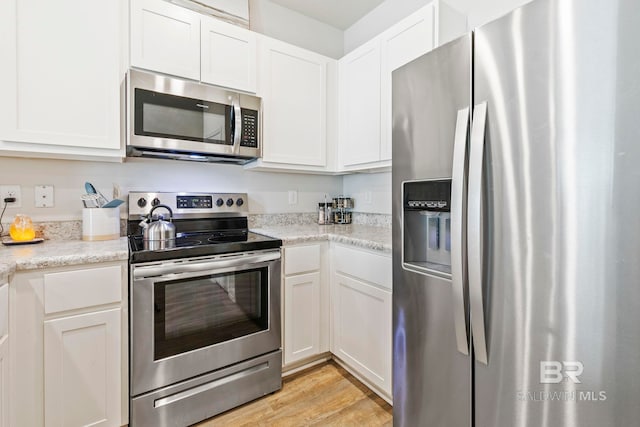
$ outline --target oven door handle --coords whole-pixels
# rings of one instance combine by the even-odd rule
[[[191,262],[187,261],[171,262],[146,266],[135,266],[133,269],[133,275],[135,279],[163,276],[171,274],[178,274],[205,271],[211,272],[225,268],[254,264],[278,260],[281,258],[280,250],[261,253],[248,253],[239,255],[219,257],[195,261]]]

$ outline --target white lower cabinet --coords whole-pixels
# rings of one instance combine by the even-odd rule
[[[387,401],[391,402],[392,396],[392,270],[391,255],[338,243],[319,242],[288,246],[284,247],[283,268],[283,365],[286,370],[298,368],[328,356],[329,352],[349,370]]]
[[[10,305],[9,334],[12,338],[10,352],[11,361],[10,380],[11,411],[9,426],[108,426],[116,427],[128,424],[127,266],[125,262],[110,263],[17,272],[10,281],[9,288]]]
[[[8,284],[5,283],[0,286],[0,427],[9,427],[9,410],[10,406],[9,375],[9,346],[8,323]]]
[[[386,255],[336,244],[331,248],[332,258],[331,302],[332,312],[332,343],[331,350],[334,355],[385,399],[391,401],[392,391],[392,275],[391,258]]]
[[[7,334],[0,339],[0,427],[10,427],[9,420],[10,395],[9,388],[9,338]]]
[[[285,352],[284,359],[286,364],[310,357],[320,353],[320,327],[319,316],[320,272],[315,272],[285,278],[285,318],[292,320],[285,323]]]
[[[301,361],[308,361],[320,356],[329,351],[329,293],[327,279],[326,253],[328,246],[326,242],[284,247],[283,314],[283,350],[284,355],[283,364],[286,367]]]
[[[108,310],[44,321],[44,358],[45,426],[119,426],[121,407],[120,389],[121,355],[121,308]]]

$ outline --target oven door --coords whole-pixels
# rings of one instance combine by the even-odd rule
[[[216,370],[279,349],[281,341],[280,326],[280,250],[272,250],[220,255],[193,259],[132,265],[130,290],[131,302],[131,392],[133,396]]]

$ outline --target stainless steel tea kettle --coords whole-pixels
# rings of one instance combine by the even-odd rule
[[[176,231],[175,226],[172,222],[173,217],[173,213],[170,207],[162,204],[159,204],[152,208],[147,217],[140,224],[143,231],[143,244],[145,250],[155,250],[173,248],[175,247]],[[169,221],[165,221],[163,216],[159,216],[157,221],[153,221],[153,212],[159,208],[165,208],[169,213]]]

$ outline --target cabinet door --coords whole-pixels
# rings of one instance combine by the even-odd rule
[[[284,365],[288,364],[320,353],[320,272],[285,277],[285,298],[284,303],[285,307],[284,326]]]
[[[340,94],[341,98],[340,131],[340,166],[351,166],[379,161],[380,157],[380,52],[379,42],[377,39],[366,44],[342,58],[339,63]]]
[[[268,162],[315,166],[326,166],[326,119],[327,63],[330,59],[323,56],[273,39],[261,38],[259,44],[259,61],[260,93],[263,98],[264,119],[263,124],[263,161]]]
[[[8,295],[9,287],[7,283],[0,285],[0,427],[9,427],[9,348],[8,325]]]
[[[174,5],[162,0],[132,0],[131,5],[131,66],[196,80],[200,80],[200,15],[190,10]]]
[[[333,353],[335,354],[386,394],[391,397],[392,332],[391,301],[392,296],[391,292],[335,272],[333,283],[333,308],[334,314],[333,337]]]
[[[420,10],[394,26],[383,34],[381,40],[382,57],[381,65],[381,160],[391,160],[392,142],[392,73],[395,69],[400,67],[428,52],[433,48],[434,20],[433,6],[431,5]]]
[[[7,334],[0,338],[0,427],[9,427],[9,395],[10,397],[9,388],[9,338]]]
[[[125,32],[121,31],[121,16],[125,6],[123,0],[102,1],[96,0],[5,0],[0,3],[0,53],[2,60],[0,75],[0,139],[16,143],[30,143],[29,151],[38,151],[33,144],[39,144],[43,153],[53,146],[77,147],[120,150],[120,84],[124,77],[121,56],[121,46]]]
[[[202,17],[201,24],[201,78],[203,82],[248,92],[256,92],[256,77],[257,73],[256,66],[257,51],[256,42],[256,34],[247,30],[212,18]]]
[[[44,321],[44,370],[45,426],[78,426],[83,425],[120,427],[121,415],[121,308]]]

